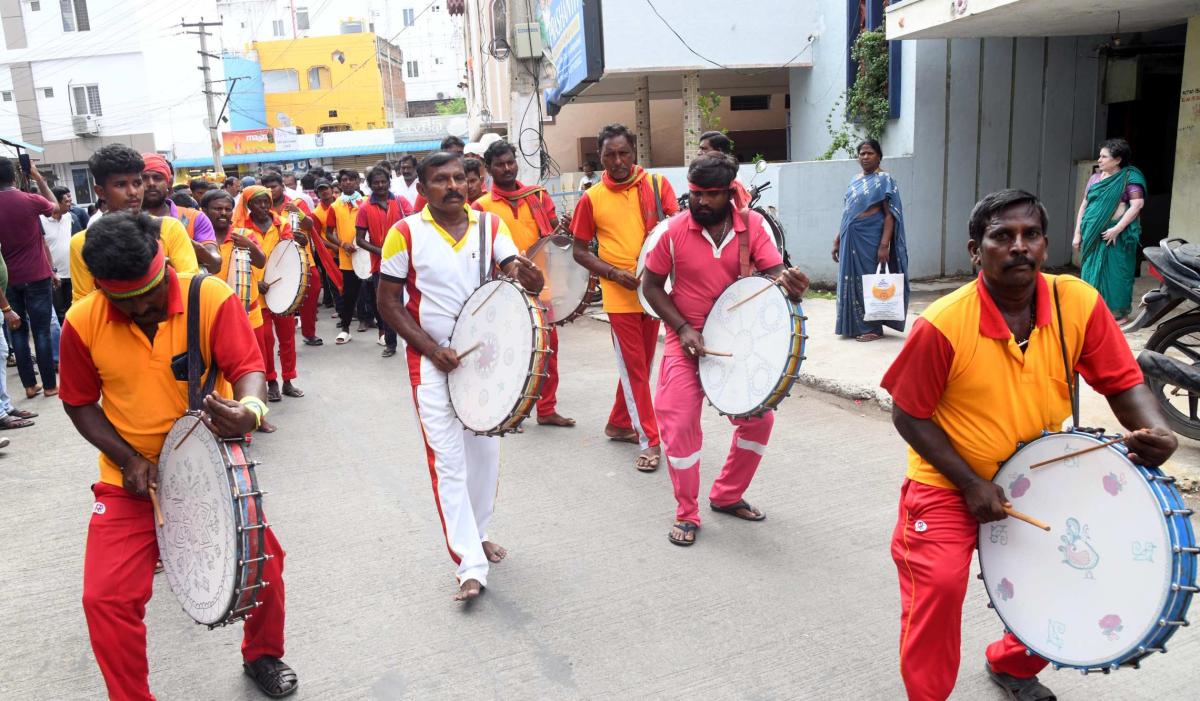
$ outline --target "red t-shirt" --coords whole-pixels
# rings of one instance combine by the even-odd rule
[[[669,275],[674,272],[673,288],[670,297],[690,326],[701,331],[715,301],[729,285],[739,278],[739,232],[746,230],[746,222],[742,212],[735,214],[733,230],[724,237],[720,245],[715,245],[706,230],[692,218],[689,210],[670,218],[667,230],[647,257],[646,268],[659,275]],[[754,270],[761,271],[783,264],[782,258],[764,226],[762,216],[755,212],[749,212],[749,240],[750,260]],[[667,329],[665,355],[684,356],[678,337],[673,329]]]
[[[372,198],[366,201],[359,209],[356,216],[356,228],[362,228],[367,230],[369,243],[381,248],[385,238],[390,228],[397,222],[412,213],[412,209],[406,198],[389,195],[386,205]],[[371,253],[372,267],[372,273],[378,273],[380,269],[381,256]]]
[[[8,267],[10,285],[24,284],[50,278],[52,274],[52,267],[45,253],[42,230],[39,215],[49,216],[54,211],[54,205],[39,194],[26,193],[14,188],[0,191],[0,251]]]

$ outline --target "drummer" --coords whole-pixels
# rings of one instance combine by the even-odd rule
[[[290,224],[290,218],[295,215],[299,227],[291,229],[294,240],[300,245],[309,276],[309,284],[298,312],[300,319],[301,331],[305,344],[311,346],[323,346],[323,339],[316,336],[316,316],[319,287],[316,282],[320,280],[312,250],[316,244],[311,240],[317,230],[317,223],[312,209],[306,197],[294,197],[286,186],[287,177],[272,169],[264,173],[261,183],[270,190],[272,199],[271,211],[281,220]]]
[[[610,322],[620,382],[604,434],[613,440],[640,444],[641,451],[635,462],[636,469],[645,472],[655,471],[660,463],[659,437],[649,382],[650,368],[657,345],[659,321],[645,314],[636,291],[640,282],[633,271],[647,235],[662,219],[679,211],[676,196],[669,182],[660,175],[651,175],[635,162],[635,135],[622,124],[612,124],[601,129],[597,138],[604,171],[601,182],[588,189],[577,204],[570,227],[575,239],[573,252],[575,260],[600,278],[604,309]],[[598,256],[592,254],[588,247],[594,237],[599,243]]]
[[[342,281],[339,333],[335,341],[338,346],[351,342],[350,326],[357,307],[362,282],[353,271],[352,255],[357,249],[355,245],[357,212],[363,203],[363,197],[359,189],[359,173],[351,169],[343,169],[338,172],[337,183],[341,193],[328,209],[325,225],[326,239],[339,247],[339,265]],[[360,318],[360,330],[366,331],[367,318]]]
[[[1078,372],[1091,387],[1106,397],[1115,416],[1130,432],[1126,441],[1132,462],[1159,466],[1178,446],[1143,379],[1127,343],[1096,290],[1073,276],[1040,273],[1047,256],[1047,213],[1035,195],[1014,189],[990,194],[976,204],[970,216],[968,250],[981,276],[932,304],[913,325],[905,345],[881,383],[894,399],[893,424],[909,445],[907,470],[891,547],[899,576],[901,599],[900,667],[910,699],[941,700],[951,695],[959,669],[961,614],[979,524],[1005,519],[1005,490],[991,479],[1020,442],[1034,440],[1044,431],[1058,431],[1073,411],[1066,376]],[[1053,695],[1035,676],[1048,662],[1029,652],[1012,634],[1006,634],[987,648],[985,672],[1014,699],[1053,699]]]
[[[120,144],[109,144],[98,149],[88,160],[89,171],[95,184],[94,189],[97,197],[107,203],[107,212],[126,211],[139,212],[143,204],[145,163],[137,151]],[[176,272],[198,272],[199,267],[192,241],[182,224],[176,219],[165,217],[159,220],[159,236],[170,264]],[[82,251],[88,232],[84,230],[73,235],[70,244],[70,268],[72,283],[72,303],[77,302],[95,289],[92,277],[82,256]]]
[[[383,348],[382,357],[393,357],[397,352],[397,339],[395,331],[384,322],[378,311],[376,295],[380,271],[380,255],[385,236],[394,224],[412,213],[411,204],[403,197],[393,195],[390,191],[391,173],[383,167],[377,166],[368,172],[367,179],[371,194],[368,200],[357,212],[355,245],[371,253],[371,278],[362,287],[362,294],[366,297],[368,313],[374,314]]]
[[[699,154],[718,153],[733,155],[733,143],[726,134],[719,131],[706,131],[699,136]],[[733,182],[734,193],[733,206],[737,209],[743,209],[747,207],[751,199],[747,190],[740,180],[735,178]]]
[[[182,223],[190,238],[199,264],[213,274],[222,266],[213,237],[213,226],[205,215],[196,209],[176,205],[169,196],[174,173],[172,163],[156,152],[141,153],[145,166],[142,176],[144,186],[142,210],[156,217],[170,217],[178,220]]]
[[[459,154],[439,152],[426,157],[418,167],[419,191],[429,204],[392,227],[383,245],[379,301],[384,320],[406,340],[406,353],[415,410],[421,429],[438,512],[451,558],[457,566],[458,590],[454,598],[462,602],[477,597],[486,584],[490,563],[499,563],[508,551],[488,539],[486,529],[493,513],[499,465],[499,438],[476,435],[464,429],[450,403],[447,375],[460,365],[456,351],[448,347],[450,333],[465,302],[480,284],[479,221],[486,216],[492,238],[491,263],[535,295],[544,286],[541,271],[520,256],[503,221],[467,207],[465,174]]]
[[[689,168],[689,210],[671,219],[666,232],[647,257],[643,282],[646,298],[669,328],[656,395],[656,413],[677,503],[676,519],[668,539],[677,546],[693,545],[701,522],[697,503],[703,434],[700,419],[704,396],[698,373],[698,359],[707,353],[701,331],[715,301],[727,287],[739,278],[740,237],[745,237],[753,269],[770,278],[779,279],[791,299],[798,302],[808,287],[808,277],[798,269],[786,269],[760,214],[734,208],[736,163],[730,156],[714,152],[694,159]],[[709,494],[711,509],[749,521],[762,521],[766,515],[742,498],[765,454],[775,415],[769,412],[753,418],[729,419],[736,428],[728,457]],[[663,287],[670,276],[675,282],[669,295]]]
[[[93,652],[106,683],[109,699],[153,700],[149,687],[144,612],[152,591],[153,573],[158,552],[153,511],[147,489],[157,481],[157,461],[170,426],[188,410],[187,384],[174,373],[170,359],[186,357],[188,289],[194,273],[178,273],[166,264],[159,236],[160,221],[144,213],[109,213],[91,227],[82,254],[101,291],[71,306],[61,333],[61,399],[76,430],[99,450],[100,480],[91,487],[94,495],[83,570],[83,604]],[[208,340],[201,350],[232,386],[233,400],[211,394],[204,399],[205,420],[221,437],[238,438],[254,430],[265,413],[263,368],[246,315],[227,285],[215,280],[205,280],[200,286],[200,338]],[[271,529],[264,529],[265,552],[274,556],[263,564],[266,587],[259,594],[260,607],[245,622],[242,649],[245,670],[265,694],[276,697],[293,692],[298,684],[295,673],[283,662],[285,605],[282,575],[285,554]]]
[[[324,291],[322,306],[335,309],[334,318],[338,317],[343,282],[338,260],[340,245],[330,241],[327,236],[328,226],[327,222],[331,216],[331,210],[339,195],[339,190],[324,178],[319,178],[314,182],[317,199],[317,205],[314,210],[314,229],[317,239],[314,243],[320,268],[322,273],[322,287]]]
[[[525,186],[517,180],[518,168],[516,148],[504,139],[491,142],[483,155],[484,162],[492,179],[491,189],[472,202],[476,210],[491,212],[501,218],[506,224],[519,251],[524,255],[539,238],[553,234],[559,224],[553,200],[542,186]],[[559,381],[558,368],[558,340],[557,327],[551,326],[548,336],[551,352],[546,361],[546,376],[537,406],[537,424],[542,425],[572,427],[576,420],[559,415],[556,410],[556,392]]]

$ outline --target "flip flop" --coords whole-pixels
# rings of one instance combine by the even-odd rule
[[[268,382],[267,397],[268,402],[280,402],[282,398],[278,385],[272,382]]]
[[[36,385],[30,388],[25,388],[25,392],[27,399],[31,399],[35,397],[42,392],[42,388],[40,385]]]
[[[765,520],[766,516],[763,512],[756,510],[746,500],[742,499],[735,503],[727,506],[719,506],[710,501],[710,508],[714,511],[731,515],[744,520],[751,521],[760,521]],[[737,512],[744,510],[758,513],[758,517],[747,517]]]
[[[52,389],[46,389],[43,394],[46,397],[54,397],[58,395],[59,391],[56,387]]]
[[[12,416],[23,419],[30,419],[38,417],[39,413],[23,410],[12,410],[8,412],[9,416]]]
[[[631,428],[615,435],[609,435],[606,431],[605,435],[610,441],[635,444],[639,444],[640,442],[636,430]]]
[[[282,394],[289,397],[298,398],[304,396],[304,392],[293,385],[285,384],[282,390]]]
[[[306,337],[304,340],[304,344],[310,346],[323,346],[323,340],[318,337]]]
[[[661,459],[661,454],[650,455],[644,454],[640,454],[635,461],[635,468],[639,471],[647,473],[656,471],[659,466]]]
[[[668,532],[668,538],[672,544],[679,546],[685,547],[693,545],[698,535],[699,526],[693,523],[684,521],[674,523],[673,527],[683,531],[685,536],[691,534],[693,538],[689,539],[675,537],[671,531]]]
[[[343,345],[348,343],[352,340],[350,335],[348,331],[341,331],[338,335],[335,341],[335,345]]]
[[[0,420],[0,430],[9,430],[23,428],[31,426],[35,423],[31,420],[13,416],[2,420]]]
[[[872,332],[872,333],[863,334],[855,337],[855,340],[859,342],[870,342],[882,339],[884,337],[880,334],[876,334]]]

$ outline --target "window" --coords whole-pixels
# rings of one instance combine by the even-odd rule
[[[770,108],[770,95],[743,95],[743,96],[730,96],[730,111],[766,110]]]
[[[299,91],[298,72],[293,69],[278,69],[263,71],[262,75],[263,79],[264,91],[267,94],[294,92]]]
[[[274,37],[281,37],[285,36],[285,26],[283,20],[272,20],[272,32]]]
[[[86,0],[59,0],[64,32],[90,31],[90,22]]]
[[[98,89],[98,85],[81,85],[71,87],[73,107],[73,114],[78,115],[84,115],[88,114],[100,116],[102,112]]]
[[[444,60],[440,57],[435,57],[434,61],[435,65],[442,65]]]
[[[343,21],[340,28],[340,34],[347,34],[362,33],[364,30],[364,23],[360,20],[353,21]]]
[[[328,90],[331,86],[331,80],[329,67],[324,66],[313,66],[308,71],[308,90]]]
[[[338,115],[338,111],[336,110],[328,110],[327,115],[331,118],[336,118]]]
[[[439,12],[440,10],[440,5],[439,5],[434,4],[430,9],[434,12]]]
[[[306,7],[297,7],[295,13],[295,20],[297,29],[302,30],[309,30],[310,26],[308,10]]]
[[[403,26],[413,26],[415,22],[415,11],[411,8],[407,8],[403,10]]]
[[[54,92],[52,87],[48,87],[43,89],[43,93],[45,98],[50,99],[54,97]]]
[[[30,10],[33,12],[37,12],[41,9],[39,0],[32,0],[30,3]]]
[[[13,102],[13,93],[10,91],[4,91],[0,93],[0,99],[4,102]]]
[[[415,78],[419,77],[418,61],[407,61],[406,66],[407,78]]]

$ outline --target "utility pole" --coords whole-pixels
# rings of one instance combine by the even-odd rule
[[[222,147],[219,135],[219,120],[215,110],[214,97],[217,93],[212,90],[213,82],[210,78],[210,58],[220,58],[220,56],[209,53],[207,49],[207,37],[213,35],[205,30],[210,27],[220,27],[223,22],[205,22],[201,16],[199,23],[188,23],[181,20],[181,25],[185,30],[194,29],[198,31],[185,31],[185,33],[199,36],[202,65],[198,68],[202,71],[204,82],[204,92],[206,99],[208,117],[207,121],[210,134],[210,143],[215,173],[222,174],[223,170],[221,161]]]
[[[517,149],[518,177],[522,183],[538,183],[542,177],[541,129],[540,110],[537,103],[542,97],[533,77],[536,72],[541,70],[541,60],[517,58],[515,49],[509,56],[509,112],[508,141]],[[535,22],[536,18],[530,14],[529,3],[517,2],[509,5],[510,24],[508,31],[513,47],[519,39],[516,35],[515,25]]]

